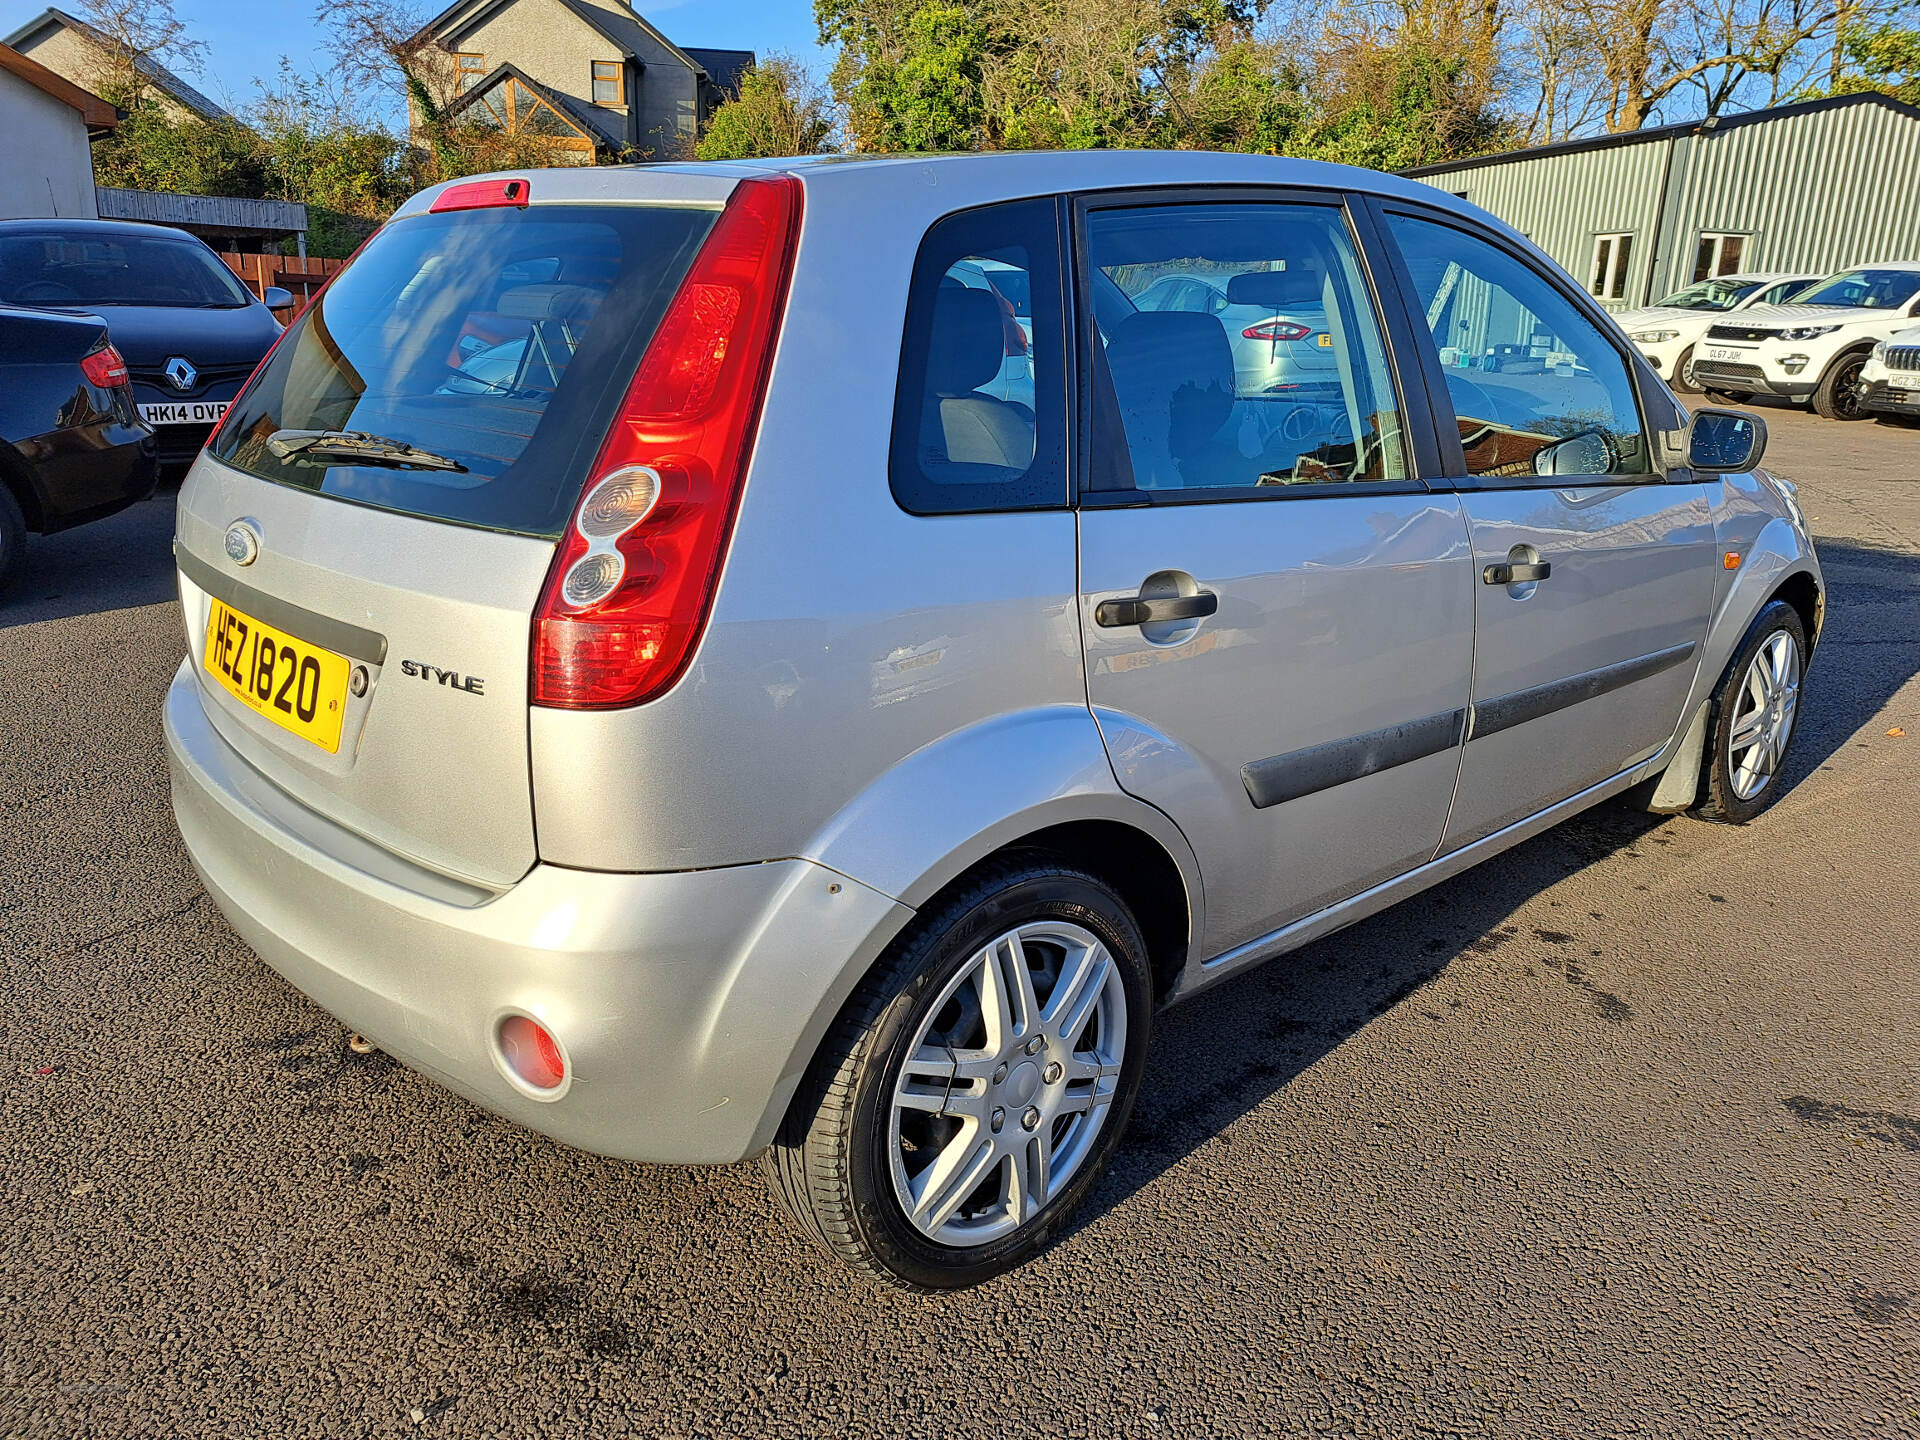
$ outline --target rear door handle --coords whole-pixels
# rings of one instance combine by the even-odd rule
[[[1151,598],[1136,597],[1104,601],[1096,606],[1094,619],[1098,626],[1111,628],[1143,625],[1152,622],[1197,619],[1216,614],[1218,607],[1218,597],[1215,593],[1203,591],[1193,595]]]
[[[1548,562],[1532,563],[1502,563],[1487,564],[1483,570],[1483,582],[1489,585],[1501,586],[1542,581],[1550,577],[1552,565]]]

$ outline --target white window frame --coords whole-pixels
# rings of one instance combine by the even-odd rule
[[[1592,258],[1588,271],[1587,289],[1592,296],[1603,301],[1622,301],[1626,299],[1635,231],[1595,234]]]
[[[1750,242],[1755,238],[1753,232],[1702,230],[1696,237],[1694,253],[1694,282],[1738,272],[1747,266],[1751,259],[1748,249]],[[1698,258],[1699,246],[1707,242],[1712,242],[1712,256],[1705,274],[1701,274]],[[1729,240],[1740,241],[1740,253],[1730,265],[1725,261],[1725,243]]]

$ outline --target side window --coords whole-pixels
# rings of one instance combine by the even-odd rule
[[[1415,295],[1439,349],[1470,476],[1592,475],[1639,476],[1651,473],[1648,448],[1625,360],[1596,327],[1542,274],[1504,250],[1445,224],[1389,213],[1387,221],[1413,281]]]
[[[964,212],[936,223],[921,244],[911,281],[892,438],[890,477],[895,500],[912,514],[934,514],[1058,507],[1066,503],[1063,337],[1064,326],[1056,213],[1052,200],[1030,200]]]
[[[1117,416],[1119,432],[1096,435],[1098,445],[1116,450],[1123,439],[1130,467],[1096,464],[1097,487],[1177,492],[1246,489],[1250,498],[1296,485],[1407,479],[1401,418],[1377,319],[1342,212],[1334,206],[1278,203],[1210,203],[1094,210],[1087,220],[1096,388],[1094,416]],[[1194,292],[1191,303],[1148,308],[1134,299],[1159,294],[1171,282]]]

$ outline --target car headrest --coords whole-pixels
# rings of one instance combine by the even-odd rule
[[[598,292],[589,287],[557,283],[544,283],[513,287],[503,291],[496,305],[497,312],[506,317],[534,321],[561,320],[584,321],[590,318],[600,299]]]
[[[1000,304],[990,290],[942,287],[936,292],[929,360],[928,389],[946,398],[964,395],[996,378],[1005,358],[1005,335]]]
[[[1274,309],[1290,306],[1322,303],[1324,296],[1322,277],[1318,271],[1302,268],[1279,271],[1251,271],[1232,276],[1227,283],[1226,298],[1230,305],[1246,305]]]
[[[1138,312],[1125,318],[1115,329],[1105,352],[1126,431],[1133,444],[1165,444],[1174,457],[1184,456],[1213,436],[1231,415],[1235,397],[1233,353],[1224,327],[1217,317],[1181,312]]]

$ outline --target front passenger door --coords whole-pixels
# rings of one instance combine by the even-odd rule
[[[1455,850],[1609,778],[1656,753],[1673,734],[1700,660],[1718,570],[1709,489],[1682,470],[1673,484],[1660,472],[1622,352],[1540,268],[1491,240],[1433,217],[1389,210],[1384,221],[1400,253],[1418,330],[1433,337],[1427,373],[1441,375],[1459,435],[1451,482],[1462,495],[1472,537],[1476,604],[1472,716],[1444,850]]]

